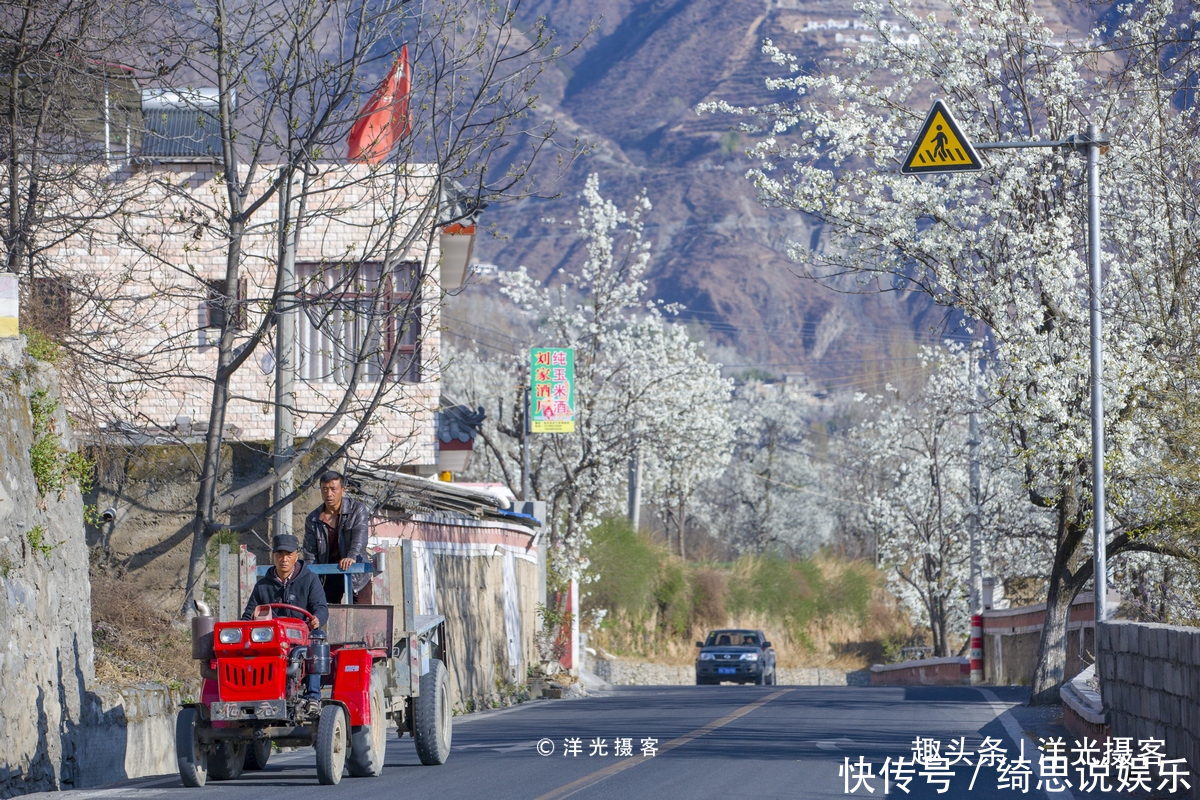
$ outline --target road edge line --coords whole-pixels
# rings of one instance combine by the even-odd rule
[[[971,687],[977,690],[997,713],[997,717],[1012,740],[1017,743],[1023,740],[1032,743],[1034,754],[1040,753],[1038,743],[1025,733],[1010,712],[1008,706],[992,690],[979,687]],[[1074,800],[1074,796],[1070,789],[1065,788],[1060,791],[1051,792],[1047,790],[1041,790],[1049,800]],[[1035,767],[1035,771],[1040,783],[1041,777],[1041,768],[1040,761],[1031,757],[1031,767]]]

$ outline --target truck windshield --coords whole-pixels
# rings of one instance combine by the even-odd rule
[[[710,633],[704,646],[759,646],[760,642],[757,632],[743,631],[715,631]]]

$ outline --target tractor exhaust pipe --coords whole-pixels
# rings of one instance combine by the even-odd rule
[[[195,603],[198,614],[191,619],[192,639],[192,658],[206,663],[215,658],[214,639],[215,618],[212,614],[211,608],[201,600],[196,600]]]

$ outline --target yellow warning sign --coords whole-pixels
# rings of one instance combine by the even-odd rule
[[[901,168],[901,173],[912,174],[971,171],[980,171],[982,167],[979,157],[957,124],[948,108],[941,100],[936,100]]]

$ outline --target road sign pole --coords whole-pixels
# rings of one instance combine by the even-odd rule
[[[1092,444],[1093,488],[1094,494],[1093,511],[1094,611],[1096,624],[1106,619],[1107,578],[1106,555],[1106,518],[1104,462],[1102,321],[1100,301],[1102,285],[1100,254],[1099,161],[1101,151],[1101,138],[1095,124],[1089,124],[1087,134],[1088,211],[1088,234],[1091,358]],[[1099,631],[1097,627],[1095,641],[1099,641]]]
[[[1086,151],[1087,169],[1088,264],[1089,269],[1093,509],[1094,617],[1097,623],[1105,621],[1107,592],[1105,480],[1104,472],[1103,365],[1101,298],[1102,289],[1099,196],[1099,157],[1110,141],[1090,123],[1085,134],[1071,136],[1061,140],[1047,140],[971,143],[958,127],[946,105],[939,100],[935,102],[901,167],[902,173],[917,174],[982,170],[982,164],[974,157],[973,150],[1016,149],[1035,147],[1063,147]],[[954,149],[954,145],[961,145],[961,150]]]
[[[530,450],[531,418],[531,390],[529,385],[523,385],[520,392],[523,401],[522,428],[522,502],[529,502],[533,500],[532,491],[531,459]]]

